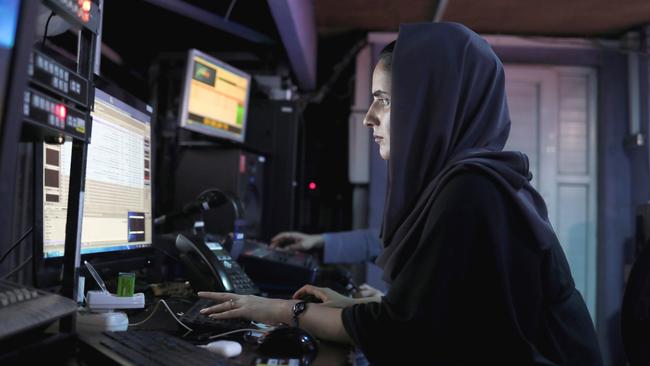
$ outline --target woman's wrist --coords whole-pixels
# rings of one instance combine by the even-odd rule
[[[324,247],[325,239],[323,235],[324,234],[314,234],[313,236],[312,234],[313,242],[313,249],[321,249]]]
[[[373,296],[371,297],[367,297],[355,298],[354,300],[354,304],[361,304],[373,302],[381,302],[381,296]]]
[[[293,324],[293,306],[300,301],[296,300],[278,300],[280,299],[276,300],[275,299],[273,320],[277,323],[283,323],[291,325]]]

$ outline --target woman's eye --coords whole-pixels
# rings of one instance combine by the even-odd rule
[[[390,100],[388,99],[379,99],[380,104],[385,107],[390,106]]]

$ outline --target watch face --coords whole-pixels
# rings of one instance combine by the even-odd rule
[[[294,305],[293,310],[294,316],[296,316],[300,314],[304,311],[306,307],[306,303],[304,302],[299,302]]]

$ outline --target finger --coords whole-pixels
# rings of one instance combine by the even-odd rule
[[[314,286],[308,285],[304,285],[304,286],[297,290],[292,296],[293,299],[299,299],[302,295],[309,294],[310,289]]]
[[[229,301],[227,301],[219,304],[208,307],[200,310],[200,313],[206,315],[216,313],[221,313],[226,311],[233,310],[234,304]]]
[[[199,297],[213,300],[217,302],[222,302],[227,301],[231,299],[238,300],[240,296],[231,293],[217,292],[211,292],[204,291],[196,293]]]
[[[290,241],[294,241],[296,239],[295,238],[291,232],[282,232],[273,237],[271,240],[270,246],[273,247],[282,246],[280,245],[284,242]]]
[[[294,299],[299,299],[303,296],[309,294],[314,296],[321,300],[324,303],[330,301],[331,299],[327,292],[325,288],[322,288],[309,285],[305,285],[305,286],[297,291],[293,296]]]
[[[359,293],[360,296],[363,297],[369,297],[371,296],[373,292],[369,290],[361,290]]]
[[[286,249],[296,251],[301,251],[305,250],[305,249],[302,244],[298,243],[297,243],[286,246]]]
[[[273,237],[271,240],[272,241],[281,241],[295,239],[296,236],[294,232],[281,232]]]
[[[299,299],[302,296],[310,294],[314,295],[318,297],[318,293],[324,294],[324,288],[317,287],[312,285],[304,285],[303,287],[296,291],[292,297],[295,299]]]
[[[240,318],[245,317],[244,315],[244,311],[240,308],[236,309],[235,309],[219,313],[216,313],[209,315],[210,318],[215,319],[221,319]]]

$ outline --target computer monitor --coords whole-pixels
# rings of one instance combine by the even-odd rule
[[[179,122],[181,127],[194,132],[215,137],[223,138],[239,142],[244,142],[251,81],[250,75],[217,59],[195,49],[190,49],[188,57],[183,92],[180,108]]]
[[[96,88],[91,140],[88,148],[82,225],[81,254],[86,254],[128,250],[149,247],[152,243],[152,196],[151,117],[152,109],[143,103],[127,102]],[[64,250],[68,184],[70,171],[71,143],[67,142],[62,145],[44,144],[43,153],[43,258],[63,257]]]

